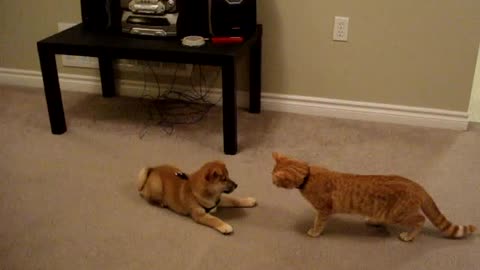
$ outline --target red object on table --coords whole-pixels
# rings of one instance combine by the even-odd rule
[[[237,43],[241,43],[244,41],[243,37],[212,37],[211,39],[212,43],[217,44],[228,44]]]

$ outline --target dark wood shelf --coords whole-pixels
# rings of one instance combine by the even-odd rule
[[[245,54],[250,54],[250,99],[249,112],[254,113],[260,113],[261,79],[261,56],[262,26],[258,25],[255,33],[241,44],[213,44],[209,42],[203,47],[193,48],[182,46],[180,40],[173,38],[155,38],[135,36],[121,33],[101,32],[91,32],[84,29],[84,25],[80,24],[71,28],[55,34],[37,42],[37,47],[40,61],[51,128],[53,134],[63,134],[67,130],[58,78],[55,55],[60,54],[98,57],[102,87],[103,97],[112,97],[116,95],[112,62],[115,59],[133,59],[220,66],[222,70],[222,92],[223,114],[224,149],[225,154],[237,154],[237,119],[235,87],[235,65],[238,58]]]

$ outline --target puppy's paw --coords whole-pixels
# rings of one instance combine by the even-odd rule
[[[257,205],[257,202],[255,198],[251,197],[246,197],[248,198],[244,198],[242,203],[243,205],[243,207],[253,207]]]
[[[310,228],[307,233],[307,235],[311,236],[309,237],[315,237],[313,238],[320,236],[321,232],[317,230],[313,229],[315,228]]]
[[[218,231],[224,234],[230,234],[234,231],[233,230],[232,226],[226,223],[216,228]]]

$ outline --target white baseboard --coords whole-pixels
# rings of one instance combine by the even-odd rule
[[[267,93],[262,93],[262,109],[267,110],[348,119],[393,123],[417,126],[461,130],[468,130],[468,113],[466,112],[435,109],[365,102],[350,101],[313,97]],[[44,88],[40,71],[35,71],[18,69],[0,68],[0,84]],[[99,77],[69,74],[59,74],[60,85],[62,90],[92,93],[101,93],[101,86]],[[144,82],[127,80],[121,80],[116,83],[120,95],[138,97],[142,94],[144,87]],[[248,107],[248,93],[239,91],[237,95],[238,107]],[[213,89],[210,96],[212,102],[221,99],[221,89]],[[145,87],[150,91],[155,91],[157,85],[149,82]]]

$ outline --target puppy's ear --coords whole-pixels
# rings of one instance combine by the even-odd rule
[[[206,180],[208,181],[212,181],[218,178],[221,174],[221,172],[219,168],[213,168],[209,169],[206,176]]]

